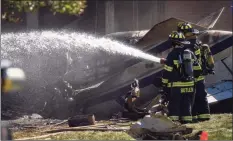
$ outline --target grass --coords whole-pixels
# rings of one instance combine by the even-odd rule
[[[208,139],[211,140],[232,140],[232,114],[218,114],[214,115],[211,115],[211,119],[210,121],[206,121],[193,124],[187,124],[187,126],[192,128],[194,129],[193,134],[199,131],[203,130],[208,132]]]
[[[52,136],[50,136],[50,139],[55,140],[134,140],[133,138],[126,133],[124,132],[100,132],[88,131],[84,131],[82,132],[67,132],[63,134]]]
[[[187,124],[187,126],[193,128],[194,130],[192,134],[191,134],[187,136],[191,136],[197,132],[202,130],[203,131],[207,131],[209,136],[208,139],[211,140],[232,140],[232,114],[214,114],[216,115],[211,115],[211,120],[209,121],[201,122],[193,124]],[[112,131],[107,132],[103,132],[85,131],[79,131],[75,132],[66,132],[56,135],[52,135],[48,137],[42,138],[39,139],[42,140],[47,140],[45,139],[54,140],[136,140],[124,132],[110,132]],[[42,131],[42,129],[40,130],[28,130],[20,131],[13,133],[13,135],[14,139],[18,139],[26,137],[31,137],[35,136],[44,135],[39,131]],[[105,124],[110,123],[108,120]]]
[[[24,138],[37,136],[42,135],[38,130],[23,130],[21,131],[13,132],[13,138],[16,139]]]

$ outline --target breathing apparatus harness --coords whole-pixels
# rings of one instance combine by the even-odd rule
[[[182,81],[190,81],[194,80],[193,69],[193,63],[197,63],[198,63],[196,58],[194,54],[189,49],[185,49],[184,51],[179,54],[179,64],[178,68]],[[194,59],[194,62],[193,61],[192,59]]]
[[[194,80],[193,71],[193,63],[192,59],[194,55],[195,56],[189,49],[184,49],[183,51],[179,52],[178,58],[179,57],[178,63],[176,66],[174,63],[174,68],[178,71],[182,81],[189,81]],[[177,31],[173,32],[169,35],[169,39],[172,41],[172,45],[176,47],[174,48],[183,48],[184,46],[184,44],[190,44],[190,42],[186,41],[184,35],[180,32],[175,32]]]
[[[206,44],[202,44],[201,41],[196,41],[195,45],[194,43],[194,48],[197,49],[197,48],[200,49],[201,53],[201,62],[198,62],[202,64],[201,65],[203,72],[202,70],[202,75],[213,74],[215,74],[214,69],[213,71],[214,65],[214,60],[212,54],[208,45]],[[197,35],[201,33],[196,29],[195,29],[191,26],[192,25],[186,22],[181,22],[183,23],[178,23],[177,28],[178,31],[184,33],[190,33],[194,35]]]

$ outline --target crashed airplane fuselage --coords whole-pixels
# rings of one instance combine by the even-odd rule
[[[99,111],[101,111],[101,116],[108,115],[115,112],[119,111],[121,109],[121,105],[123,101],[122,97],[130,90],[130,84],[133,80],[135,78],[139,79],[142,96],[142,103],[150,100],[156,96],[157,86],[160,82],[162,66],[161,64],[155,64],[150,67],[146,67],[148,63],[152,63],[151,62],[135,59],[129,59],[124,62],[125,69],[115,74],[96,88],[94,88],[90,91],[85,92],[85,91],[76,96],[77,101],[81,96],[84,100],[79,102],[78,106],[79,105],[84,108],[84,111],[88,113],[95,113],[98,115]],[[105,36],[107,37],[114,38],[124,42],[125,41],[130,44],[134,44],[135,47],[158,57],[166,57],[169,52],[170,52],[171,48],[170,42],[167,39],[170,32],[176,30],[176,26],[178,22],[184,22],[184,20],[173,18],[167,20],[157,24],[150,30],[115,33]],[[205,31],[198,38],[204,43],[208,44],[211,48],[216,63],[220,63],[224,59],[232,59],[232,31],[210,30],[207,26],[203,27],[200,23],[199,25],[191,23],[193,27],[201,31]],[[226,76],[217,78],[213,81],[208,81],[207,77],[207,84],[210,85],[216,83],[229,77],[230,76]],[[216,72],[217,75],[221,74],[217,67]],[[227,64],[231,69],[231,62]],[[212,20],[216,23],[216,19]],[[219,19],[219,16],[215,17]],[[212,26],[212,23],[208,24]],[[219,100],[225,100],[223,98]]]

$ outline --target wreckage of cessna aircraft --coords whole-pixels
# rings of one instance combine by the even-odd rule
[[[96,118],[108,118],[114,114],[123,110],[124,96],[130,89],[130,85],[136,77],[139,80],[141,92],[141,96],[139,99],[138,106],[142,106],[155,97],[158,92],[158,86],[161,81],[160,81],[162,66],[161,64],[154,64],[148,67],[151,62],[133,58],[117,60],[115,56],[109,56],[105,61],[101,55],[99,57],[102,62],[102,67],[107,69],[110,68],[114,71],[105,75],[100,71],[99,67],[93,67],[91,79],[84,79],[85,83],[91,84],[91,87],[74,91],[70,89],[66,86],[66,92],[59,87],[60,91],[59,93],[69,93],[66,97],[73,96],[73,101],[69,106],[69,111],[73,110],[75,115],[79,112],[83,114],[95,114]],[[194,27],[203,33],[198,38],[204,43],[209,44],[209,45],[214,56],[216,68],[214,76],[208,76],[206,83],[208,94],[208,100],[211,105],[213,105],[219,101],[224,101],[226,100],[231,103],[232,99],[232,95],[229,94],[232,90],[232,70],[228,68],[232,68],[232,31],[211,30],[218,20],[224,9],[223,8],[200,21],[196,24],[190,22]],[[171,49],[170,47],[170,43],[167,39],[170,32],[176,30],[177,23],[182,22],[189,22],[187,21],[175,18],[170,18],[157,24],[149,30],[114,33],[107,35],[104,37],[112,38],[131,45],[135,47],[158,57],[165,57]],[[53,88],[58,85],[64,85],[62,80],[52,86],[48,86],[48,88]],[[74,83],[77,87],[77,82],[73,81],[68,83]],[[49,111],[53,110],[49,105],[48,107]],[[54,93],[54,89],[50,89],[51,93]],[[70,77],[76,72],[71,72]],[[222,80],[230,79],[229,81],[224,81]],[[96,60],[98,60],[98,56],[96,56]],[[217,89],[221,86],[221,90]],[[228,111],[232,111],[231,107]],[[50,105],[54,105],[51,102]],[[158,37],[158,33],[160,33]]]
[[[114,113],[122,110],[123,97],[130,89],[130,84],[133,80],[135,78],[139,79],[142,96],[139,101],[143,104],[149,101],[156,96],[157,91],[156,84],[160,84],[160,79],[162,67],[159,63],[149,68],[144,66],[149,62],[135,59],[131,59],[124,62],[126,68],[115,74],[110,78],[101,84],[99,86],[88,91],[84,91],[78,94],[74,99],[81,102],[77,105],[83,108],[85,113],[95,113],[97,117],[109,116]],[[207,21],[208,17],[201,21],[196,24],[192,23],[193,27],[203,32],[199,37],[202,42],[210,45],[217,66],[216,71],[216,76],[207,76],[207,82],[208,100],[211,105],[219,101],[223,101],[228,99],[232,99],[232,95],[227,94],[232,91],[232,87],[229,86],[232,84],[232,79],[229,81],[222,81],[232,76],[231,70],[228,69],[232,67],[231,61],[232,57],[232,31],[210,30],[214,26],[221,14],[224,8],[219,11],[211,14],[212,18],[211,21]],[[116,33],[105,35],[108,37],[132,44],[138,48],[145,51],[158,57],[165,57],[170,50],[169,41],[167,41],[167,37],[171,31],[176,30],[177,23],[186,21],[179,19],[175,18],[171,18],[155,25],[151,30],[135,31]],[[227,87],[222,89],[221,93],[214,87],[219,87],[219,85],[223,85]],[[220,72],[223,70],[219,70],[219,67],[223,69],[227,73]],[[227,108],[230,112],[232,109]],[[156,33],[160,33],[158,37]],[[85,100],[80,101],[80,98]]]

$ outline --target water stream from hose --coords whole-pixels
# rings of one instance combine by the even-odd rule
[[[2,59],[7,59],[11,60],[14,66],[21,67],[25,72],[27,77],[27,81],[22,95],[29,105],[31,104],[39,103],[39,97],[48,97],[43,100],[54,98],[54,94],[52,97],[52,91],[58,91],[56,97],[60,96],[64,96],[64,93],[67,93],[67,98],[70,92],[67,88],[73,90],[82,90],[96,86],[107,79],[107,78],[121,69],[124,69],[124,65],[120,66],[118,64],[123,64],[124,60],[132,58],[138,58],[155,62],[159,62],[161,59],[127,45],[107,38],[97,37],[83,33],[72,32],[63,30],[65,31],[36,31],[12,33],[3,33],[1,36],[1,55]],[[34,99],[36,95],[37,99]],[[119,68],[115,67],[118,65]]]

